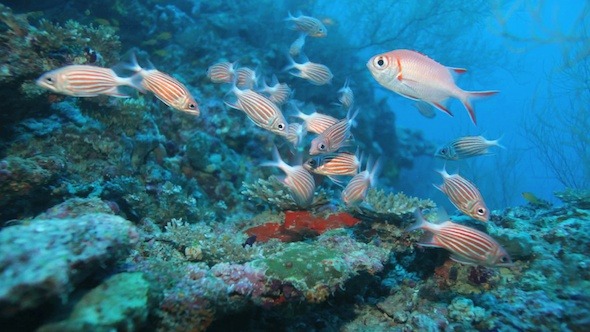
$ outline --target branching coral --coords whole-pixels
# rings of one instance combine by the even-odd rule
[[[243,195],[247,196],[249,200],[255,199],[261,201],[265,204],[281,211],[290,210],[299,210],[301,209],[296,203],[290,194],[289,189],[282,184],[275,176],[268,178],[268,180],[260,179],[251,184],[243,183],[243,188],[241,192]],[[327,204],[329,200],[327,191],[322,189],[321,189],[316,192],[312,203],[309,208],[313,209]]]
[[[421,199],[405,195],[403,192],[395,193],[386,193],[384,190],[370,189],[365,200],[371,208],[363,207],[361,205],[360,214],[372,219],[404,221],[408,214],[412,214],[417,208],[422,209],[428,209],[433,208],[437,205],[432,200],[428,199]]]

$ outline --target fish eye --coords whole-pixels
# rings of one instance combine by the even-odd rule
[[[191,103],[188,105],[189,109],[195,109],[196,107],[197,106],[193,103]]]
[[[277,126],[278,129],[283,130],[285,127],[286,126],[282,123],[279,123]]]
[[[47,83],[52,84],[53,82],[53,81],[52,77],[46,77],[45,80]]]
[[[378,68],[382,68],[386,66],[387,64],[386,58],[382,56],[378,56],[380,57],[376,58],[375,64]]]
[[[504,263],[508,262],[508,257],[504,256],[503,255],[500,259],[500,262]]]
[[[477,209],[478,216],[479,215],[484,215],[485,213],[485,209],[481,208]]]
[[[310,159],[308,162],[308,163],[310,166],[314,166],[316,165],[316,161],[314,159]]]
[[[448,149],[445,148],[441,149],[441,153],[444,154],[448,153],[447,152],[447,150]]]
[[[326,147],[324,143],[320,143],[318,146],[318,149],[322,151],[326,149]]]

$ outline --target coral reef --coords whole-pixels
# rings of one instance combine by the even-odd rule
[[[111,277],[85,295],[77,302],[68,318],[62,321],[41,326],[38,331],[51,332],[49,331],[114,330],[134,331],[143,326],[147,321],[149,305],[149,285],[140,273],[122,273]]]
[[[99,270],[104,266],[108,266],[125,257],[131,247],[137,240],[138,235],[134,227],[129,221],[117,216],[106,214],[87,214],[73,218],[53,219],[36,219],[25,225],[17,225],[3,229],[0,233],[0,244],[2,272],[2,286],[0,290],[0,314],[5,317],[14,315],[25,310],[33,309],[48,301],[58,298],[67,299],[68,295],[78,283]]]

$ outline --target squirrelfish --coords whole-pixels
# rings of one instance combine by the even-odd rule
[[[257,126],[270,131],[280,136],[287,137],[287,132],[288,124],[281,111],[277,105],[264,96],[250,89],[241,90],[234,84],[231,91],[228,93],[235,95],[235,100],[229,100],[226,95],[226,99],[223,102],[230,107],[243,111]]]
[[[354,95],[352,90],[349,85],[350,85],[350,80],[346,79],[344,86],[340,89],[338,91],[339,97],[339,101],[344,108],[347,109],[351,108],[354,102]]]
[[[315,189],[315,182],[313,176],[304,168],[301,165],[291,166],[284,162],[275,146],[273,150],[273,161],[265,162],[260,165],[263,166],[277,167],[283,171],[286,175],[284,178],[278,178],[290,191],[292,197],[298,206],[304,208],[309,206],[312,202]]]
[[[176,79],[156,69],[146,69],[141,67],[138,63],[135,54],[131,54],[131,63],[124,65],[124,68],[135,72],[136,77],[140,77],[140,90],[143,92],[148,91],[152,93],[161,101],[170,107],[191,114],[199,116],[200,112],[198,105],[185,85],[180,82]]]
[[[295,69],[299,71],[288,71],[291,75],[302,78],[315,85],[323,85],[331,83],[333,77],[332,73],[328,67],[322,64],[310,62],[307,58],[304,57],[304,63],[296,63],[290,56],[289,58],[290,64],[284,68],[284,71],[292,69]]]
[[[208,68],[207,73],[207,77],[214,83],[229,83],[233,82],[235,73],[235,63],[224,61],[226,62],[220,62],[212,65]]]
[[[373,164],[370,157],[365,168],[365,170],[355,175],[349,182],[341,193],[341,198],[347,206],[355,206],[360,204],[365,199],[369,189],[376,184],[376,181],[382,166],[380,158]]]
[[[456,84],[452,73],[464,73],[467,69],[446,67],[424,55],[414,51],[401,49],[392,51],[374,56],[368,61],[367,66],[373,76],[379,84],[407,98],[426,102],[450,115],[453,115],[445,106],[445,101],[451,97],[459,99],[467,110],[474,124],[476,124],[476,116],[470,100],[474,98],[486,97],[497,93],[499,91],[466,91],[459,88]]]
[[[358,109],[350,116],[350,109],[347,118],[340,120],[325,130],[312,140],[309,152],[310,155],[314,155],[334,152],[346,145],[347,140],[349,139],[351,135],[350,130],[355,118],[359,111]]]
[[[118,90],[120,86],[129,86],[137,89],[139,83],[134,77],[125,78],[119,77],[112,69],[87,65],[69,65],[45,73],[36,80],[36,84],[41,87],[56,93],[77,97],[92,97],[100,95],[107,95],[117,97],[126,98],[130,96]]]
[[[319,20],[313,17],[301,15],[294,17],[289,11],[288,16],[285,20],[291,23],[290,29],[302,32],[307,34],[313,37],[327,37],[327,29],[323,23]]]
[[[275,104],[280,105],[284,104],[290,97],[292,92],[290,88],[287,84],[278,82],[277,78],[273,75],[272,79],[271,86],[267,85],[266,81],[263,81],[263,88],[259,91],[269,96],[270,100],[274,102]]]
[[[289,50],[289,54],[293,57],[298,56],[301,52],[305,44],[305,42],[307,35],[306,33],[301,33],[299,37],[291,44]]]
[[[340,153],[336,153],[324,154],[313,157],[304,162],[303,167],[313,173],[331,177],[340,176],[354,176],[359,173],[360,162],[356,154],[348,152],[342,152]]]
[[[338,119],[328,115],[316,112],[310,114],[306,114],[302,112],[293,104],[292,105],[296,110],[297,113],[292,116],[297,117],[305,121],[307,130],[312,133],[319,134],[323,133],[326,129],[338,122]]]
[[[426,220],[418,208],[415,213],[416,223],[406,229],[406,232],[418,229],[426,230],[426,236],[418,244],[425,247],[432,247],[443,248],[451,252],[451,259],[460,263],[470,265],[480,265],[490,267],[505,267],[513,265],[511,258],[503,247],[490,236],[482,232],[466,226],[454,223],[448,220],[438,224],[431,223]]]
[[[500,139],[492,140],[488,140],[482,136],[465,136],[456,139],[446,144],[438,149],[435,154],[435,157],[451,160],[456,160],[489,154],[488,149],[493,146],[504,148],[499,143]]]
[[[443,178],[443,184],[435,187],[445,193],[453,205],[467,215],[475,219],[486,223],[489,219],[490,214],[488,209],[480,192],[474,184],[457,174],[450,175],[444,168],[442,170],[438,171]]]

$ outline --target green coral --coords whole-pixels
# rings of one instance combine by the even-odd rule
[[[289,244],[282,251],[263,259],[255,260],[253,266],[266,269],[266,276],[291,283],[298,289],[304,292],[327,285],[330,286],[343,282],[350,273],[349,268],[342,256],[341,252],[321,246],[299,242]]]
[[[249,198],[249,200],[257,200],[262,202],[263,204],[280,211],[291,210],[301,210],[292,197],[289,189],[274,176],[272,176],[266,180],[259,178],[256,182],[247,184],[244,181],[241,193]],[[321,188],[315,193],[312,203],[307,209],[312,209],[325,205],[329,202],[329,195],[327,191]]]

